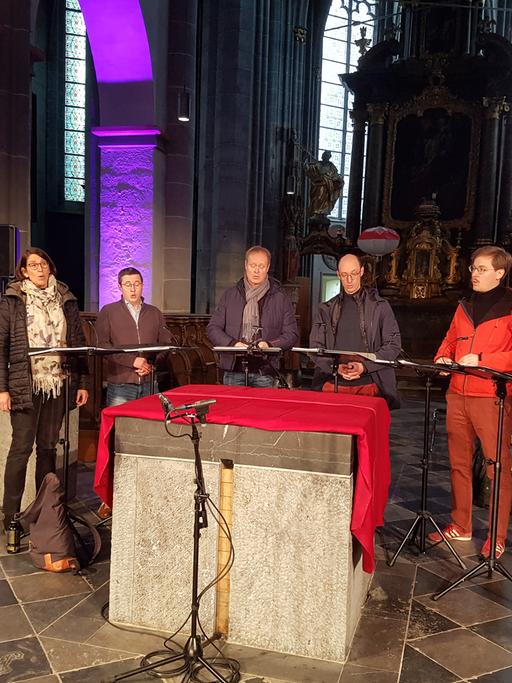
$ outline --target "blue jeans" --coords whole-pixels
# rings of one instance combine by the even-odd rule
[[[151,382],[147,382],[142,384],[124,383],[126,384],[117,384],[107,383],[107,389],[106,404],[108,407],[120,405],[129,401],[137,399],[151,395]],[[158,391],[157,387],[154,388]]]
[[[248,385],[252,387],[265,388],[270,388],[274,386],[274,379],[272,376],[255,373],[249,373],[248,378]],[[245,386],[245,373],[240,372],[224,371],[223,384],[230,386]]]

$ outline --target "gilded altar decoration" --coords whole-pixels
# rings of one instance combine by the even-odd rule
[[[417,220],[409,231],[405,232],[401,246],[391,254],[385,279],[387,288],[397,291],[401,296],[411,299],[428,299],[441,296],[448,290],[457,287],[461,281],[461,274],[459,261],[460,245],[453,246],[450,241],[448,232],[442,229],[440,219],[440,210],[435,198],[421,202],[416,211]]]

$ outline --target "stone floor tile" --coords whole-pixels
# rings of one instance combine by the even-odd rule
[[[406,622],[363,613],[356,631],[348,659],[349,663],[357,665],[386,671],[399,672],[400,668],[403,645],[406,632]]]
[[[23,683],[60,683],[60,678],[56,675],[45,675],[45,676],[27,679],[23,679]]]
[[[417,597],[417,601],[425,605],[430,609],[463,626],[469,626],[481,622],[508,616],[512,614],[511,610],[485,598],[469,590],[463,589],[452,591],[436,601],[427,596]]]
[[[397,678],[398,674],[395,672],[385,671],[368,667],[355,665],[348,662],[343,669],[339,683],[397,683]]]
[[[477,624],[471,627],[471,630],[475,632],[511,652],[512,652],[512,616],[505,618]]]
[[[101,665],[82,668],[79,670],[60,673],[59,676],[62,683],[100,683],[104,681],[108,681],[116,675],[126,672],[139,666],[140,664],[140,657],[136,658],[130,658]],[[145,674],[135,675],[127,680],[133,683],[147,683],[152,680]],[[161,678],[162,683],[166,683],[166,679]],[[176,683],[176,679],[172,682]]]
[[[7,577],[11,577],[35,574],[42,574],[43,570],[36,568],[33,563],[29,552],[21,552],[16,554],[8,555],[0,560],[3,569]]]
[[[17,604],[16,596],[14,594],[7,580],[3,579],[0,582],[0,607]]]
[[[231,644],[227,644],[222,649],[223,655],[233,658],[240,662],[241,672],[250,673],[258,676],[275,678],[296,683],[337,683],[342,670],[342,664],[295,656]]]
[[[454,683],[460,680],[459,677],[452,672],[439,665],[430,658],[423,655],[409,646],[406,646],[404,653],[399,683],[439,683]]]
[[[372,582],[367,601],[364,607],[364,613],[390,617],[396,619],[407,619],[408,617],[413,585],[413,580],[411,576],[402,576],[398,574],[380,573],[376,573]]]
[[[471,591],[476,593],[487,599],[495,601],[505,607],[512,609],[512,584],[509,580],[505,580],[485,583],[470,588]]]
[[[23,608],[36,633],[39,633],[52,623],[65,614],[79,602],[87,597],[88,593],[83,593],[77,595],[46,600],[42,600],[24,604]]]
[[[416,579],[414,589],[414,596],[417,597],[423,595],[429,595],[441,591],[449,585],[449,581],[446,580],[422,566],[417,569]]]
[[[53,669],[57,673],[91,667],[110,662],[122,660],[128,658],[127,653],[96,646],[92,646],[82,643],[79,644],[59,639],[49,638],[40,636],[40,641],[49,660]]]
[[[476,678],[471,679],[471,683],[509,683],[512,679],[512,667],[510,667],[493,673]]]
[[[410,642],[412,647],[433,660],[441,666],[452,671],[462,679],[466,679],[478,676],[512,666],[512,654],[491,642],[466,629],[459,629],[451,631],[432,635]]]
[[[12,605],[0,608],[0,642],[5,641],[27,638],[35,635],[34,630],[24,613],[22,609],[19,605]]]
[[[16,640],[0,643],[1,679],[3,683],[9,683],[12,681],[20,681],[53,673],[45,653],[36,637],[29,637]]]
[[[70,595],[75,595],[90,590],[86,582],[78,575],[74,575],[71,573],[42,573],[29,576],[23,576],[14,578],[10,580],[11,587],[20,602],[32,602],[36,600],[43,600]]]
[[[415,600],[413,600],[409,619],[407,634],[407,640],[418,638],[427,635],[457,628],[459,625]]]
[[[95,563],[91,566],[86,568],[83,574],[83,578],[92,590],[96,590],[105,584],[110,579],[110,562]]]
[[[102,606],[108,601],[108,585],[105,585],[97,591],[86,596],[81,600],[77,604],[56,620],[43,631],[43,636],[54,638],[61,638],[65,640],[80,642],[86,642],[99,631],[106,622],[101,613]]]
[[[149,633],[146,634],[134,631],[119,628],[103,621],[103,624],[97,632],[88,640],[88,644],[92,645],[96,645],[130,653],[143,655],[150,652],[163,649],[163,642],[167,634],[160,635]],[[208,656],[210,651],[207,651]]]

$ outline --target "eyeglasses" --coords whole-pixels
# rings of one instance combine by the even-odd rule
[[[361,275],[361,271],[354,271],[350,273],[346,273],[344,272],[339,273],[339,277],[344,280],[353,279],[357,278]]]
[[[42,269],[40,270],[45,270],[49,268],[49,264],[45,261],[38,261],[40,262],[35,262],[27,263],[26,266],[28,269],[35,270]]]
[[[141,288],[143,283],[141,282],[136,282],[132,283],[126,282],[128,283],[122,283],[121,286],[126,289],[137,289]]]
[[[492,268],[488,268],[481,266],[475,267],[477,266],[470,265],[468,268],[469,272],[472,273],[476,271],[479,274],[484,274],[490,271],[494,271],[497,269]]]

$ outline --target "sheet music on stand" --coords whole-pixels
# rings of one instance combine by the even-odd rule
[[[255,353],[263,353],[272,355],[276,355],[282,352],[282,349],[279,347],[270,347],[266,348],[247,346],[249,347],[222,346],[214,346],[213,350],[221,353],[225,352],[234,353],[248,354]]]
[[[128,348],[122,347],[98,347],[94,346],[68,347],[30,347],[28,354],[29,356],[63,354],[72,355],[106,355],[122,353],[152,352],[171,351],[176,351],[195,347],[182,347],[174,345],[155,345],[151,346],[145,345],[136,345]]]
[[[331,349],[317,348],[294,347],[290,350],[297,352],[314,355],[331,357],[333,356],[342,358],[346,362],[364,362],[364,360],[372,361],[376,361],[378,357],[373,353],[367,352],[351,351]]]

